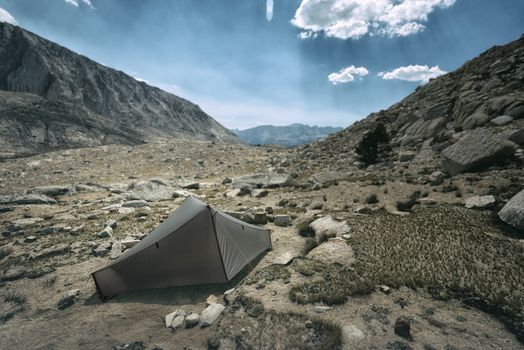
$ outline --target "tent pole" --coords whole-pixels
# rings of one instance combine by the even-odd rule
[[[229,279],[228,279],[226,271],[222,254],[218,240],[216,229],[215,219],[211,209],[211,205],[207,205],[209,212],[211,217],[214,234],[221,262],[225,278],[229,288],[231,287]]]

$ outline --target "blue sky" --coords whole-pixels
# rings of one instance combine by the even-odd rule
[[[283,125],[299,122],[312,125],[347,126],[371,113],[396,103],[430,78],[459,67],[462,63],[494,45],[507,43],[524,33],[524,0],[273,0],[273,15],[268,17],[266,0],[0,0],[0,19],[12,22],[106,65],[120,70],[199,104],[205,111],[227,127],[244,128],[265,124]]]

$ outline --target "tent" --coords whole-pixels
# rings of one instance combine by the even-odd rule
[[[98,291],[104,299],[119,293],[162,287],[218,283],[227,283],[258,255],[271,248],[270,230],[248,224],[209,206],[193,197],[188,197],[179,208],[154,230],[133,247],[125,251],[120,257],[104,268],[92,273]]]

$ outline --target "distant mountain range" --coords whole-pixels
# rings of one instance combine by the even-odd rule
[[[289,147],[309,143],[316,140],[321,139],[332,133],[342,130],[342,127],[326,127],[310,126],[296,123],[286,126],[279,126],[267,125],[259,126],[243,130],[235,129],[231,129],[235,134],[239,136],[241,140],[249,144],[275,144]]]
[[[65,148],[93,146],[110,143],[134,144],[164,138],[188,138],[232,142],[240,141],[235,135],[204,112],[196,105],[184,99],[138,81],[125,73],[105,66],[16,26],[0,22],[0,103],[0,152],[4,154],[30,154]]]

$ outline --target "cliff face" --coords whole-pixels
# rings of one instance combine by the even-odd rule
[[[204,139],[229,142],[239,142],[237,137],[205,113],[196,105],[186,100],[136,80],[122,72],[106,67],[87,58],[20,28],[6,23],[0,23],[0,89],[16,93],[29,93],[49,101],[58,101],[81,108],[98,115],[101,123],[108,123],[107,128],[101,124],[102,129],[111,129],[114,124],[125,125],[137,135],[140,141],[151,141],[159,137],[174,137]],[[12,124],[16,122],[5,108],[1,119],[11,119]],[[68,118],[79,119],[64,112],[61,116],[66,123]],[[38,120],[38,115],[33,115],[34,120]]]

